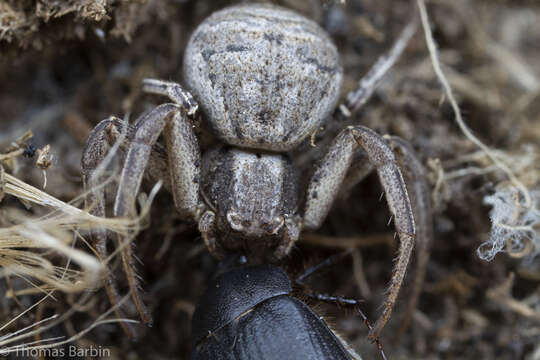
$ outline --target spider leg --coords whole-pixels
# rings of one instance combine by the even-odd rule
[[[123,153],[127,153],[135,135],[136,130],[136,126],[129,123],[116,117],[112,116],[97,124],[89,136],[86,146],[83,152],[83,176],[86,172],[89,175],[94,173],[105,156],[106,147],[112,147],[118,141],[120,141],[119,148]],[[150,157],[144,176],[152,185],[161,180],[165,189],[171,193],[171,183],[169,171],[167,150],[159,143],[152,145],[152,150]],[[92,158],[98,153],[102,154],[96,159]]]
[[[394,224],[400,240],[399,255],[394,267],[391,281],[385,299],[383,312],[378,319],[370,333],[370,338],[375,339],[389,319],[400,289],[415,242],[415,225],[411,205],[404,180],[393,152],[387,141],[372,130],[362,126],[351,126],[341,132],[334,141],[315,172],[308,187],[306,205],[303,222],[305,228],[314,230],[320,226],[326,217],[350,166],[354,154],[359,146],[365,151],[370,162],[375,166],[386,195],[387,202],[391,213],[394,219]]]
[[[194,132],[192,123],[187,120],[186,114],[190,116],[195,114],[198,108],[197,104],[190,93],[182,88],[179,84],[153,79],[143,79],[143,91],[168,96],[183,110],[174,115],[172,121],[166,122],[165,135],[168,157],[168,165],[171,181],[171,188],[176,208],[180,214],[190,217],[198,221],[202,214],[207,210],[200,198],[199,185],[200,176],[201,156],[197,138]],[[162,131],[164,123],[150,124],[149,129],[141,131],[155,131],[159,128],[158,134]],[[138,129],[147,126],[142,124],[137,124]]]
[[[136,126],[136,132],[128,152],[122,172],[114,208],[114,215],[121,217],[135,214],[136,199],[142,180],[143,175],[151,155],[152,149],[162,131],[165,130],[165,136],[167,144],[173,194],[177,209],[182,213],[197,218],[202,207],[199,198],[199,175],[200,153],[197,141],[190,123],[187,118],[185,110],[177,104],[167,103],[157,107],[142,117]],[[122,260],[134,302],[141,317],[146,324],[151,322],[150,315],[141,297],[139,281],[135,273],[135,265],[132,244],[122,247]]]
[[[224,254],[223,250],[218,245],[216,234],[216,224],[214,211],[206,207],[200,198],[199,185],[201,156],[197,140],[190,123],[184,122],[172,122],[168,128],[166,138],[172,185],[172,191],[176,207],[179,212],[196,220],[203,239],[210,253],[216,257],[221,258]],[[198,109],[198,105],[189,92],[185,90],[177,83],[148,78],[143,80],[143,92],[166,96],[174,102],[181,105],[187,115],[191,116],[195,114]]]
[[[400,327],[398,335],[403,333],[408,327],[417,304],[423,285],[428,261],[430,256],[429,251],[433,236],[432,215],[430,196],[424,168],[409,143],[399,137],[391,136],[385,136],[393,150],[405,181],[412,206],[413,213],[416,224],[416,232],[415,273],[412,288]],[[351,166],[339,190],[338,196],[341,197],[349,194],[351,189],[364,179],[374,168],[371,163],[362,160],[367,156],[363,153],[354,156]]]
[[[120,120],[114,117],[110,117],[100,122],[90,134],[82,156],[82,162],[83,184],[85,191],[88,191],[85,201],[85,208],[90,208],[89,212],[93,215],[100,217],[105,217],[105,207],[104,188],[99,186],[105,181],[103,174],[97,173],[97,169],[104,159],[106,154],[107,146],[107,128],[111,126],[117,126]],[[90,233],[90,239],[101,261],[105,261],[108,257],[107,246],[107,231],[103,229],[93,229]],[[113,306],[117,304],[120,300],[119,292],[113,274],[108,269],[103,279],[105,289],[110,301]],[[121,322],[121,325],[126,333],[131,337],[135,337],[135,331],[129,323]],[[126,318],[121,308],[117,307],[115,311],[118,318]]]
[[[398,137],[388,137],[397,159],[401,167],[411,201],[414,216],[416,223],[416,273],[414,279],[412,291],[409,299],[405,313],[405,317],[402,319],[398,335],[403,333],[408,327],[417,304],[420,293],[423,287],[427,265],[430,255],[429,250],[433,237],[433,225],[432,212],[429,189],[424,168],[409,143]]]
[[[163,182],[163,186],[167,191],[172,192],[171,187],[170,170],[168,164],[168,154],[166,148],[159,143],[155,143],[152,147],[149,160],[144,175],[144,179],[149,181],[149,183],[154,184],[161,180]],[[127,122],[118,119],[114,126],[109,126],[107,129],[107,139],[110,146],[121,140],[119,147],[123,153],[127,153],[135,135],[137,127]]]
[[[198,105],[190,93],[182,88],[179,84],[172,82],[165,81],[157,79],[150,79],[148,78],[143,80],[143,91],[149,93],[166,96],[172,101],[177,104],[181,105],[185,110],[188,116],[194,115],[198,108]]]
[[[369,99],[386,74],[398,60],[418,27],[418,19],[415,15],[412,20],[407,24],[388,52],[380,56],[370,69],[359,81],[357,88],[347,94],[345,102],[338,107],[338,109],[342,116],[349,117],[359,110]]]
[[[373,172],[375,168],[372,163],[370,163],[368,158],[364,151],[357,151],[352,159],[350,167],[347,172],[346,176],[343,181],[341,185],[337,196],[342,199],[347,197],[355,186],[361,182]]]

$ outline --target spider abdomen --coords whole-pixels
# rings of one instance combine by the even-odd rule
[[[288,151],[316,130],[334,108],[339,95],[343,73],[337,50],[328,35],[316,23],[289,10],[270,5],[252,4],[228,8],[215,13],[204,21],[194,32],[187,47],[184,59],[184,72],[186,84],[198,99],[211,128],[217,136],[230,145],[275,151]]]

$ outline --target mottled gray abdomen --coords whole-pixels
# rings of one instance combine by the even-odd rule
[[[286,151],[292,149],[315,130],[334,108],[339,96],[343,73],[337,50],[328,35],[314,22],[292,11],[270,5],[252,4],[233,7],[216,12],[204,21],[194,32],[187,47],[184,60],[184,73],[186,84],[193,93],[205,113],[210,127],[219,138],[231,145],[276,151]]]

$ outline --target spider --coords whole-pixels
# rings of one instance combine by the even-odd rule
[[[360,171],[375,167],[379,175],[400,241],[400,247],[382,312],[368,336],[375,340],[391,315],[415,242],[415,222],[413,210],[425,218],[425,206],[411,204],[402,171],[411,182],[409,191],[417,186],[418,170],[406,160],[415,157],[411,149],[393,138],[383,137],[367,127],[358,125],[345,128],[335,139],[315,170],[301,205],[297,169],[288,153],[312,135],[325,120],[336,114],[351,116],[366,102],[385,73],[397,60],[416,29],[416,21],[410,22],[387,54],[378,60],[341,105],[337,106],[343,77],[338,51],[328,35],[314,22],[290,10],[272,5],[248,4],[228,8],[214,13],[199,25],[192,35],[185,51],[183,73],[187,89],[178,83],[152,79],[143,80],[143,92],[169,97],[170,102],[160,105],[140,117],[133,126],[113,117],[103,120],[91,132],[83,153],[82,164],[85,187],[91,189],[86,202],[94,215],[105,216],[103,189],[97,186],[103,181],[96,170],[106,154],[107,149],[125,133],[122,148],[127,152],[120,179],[113,214],[120,217],[134,215],[136,198],[144,175],[162,180],[173,196],[175,207],[184,218],[194,220],[210,253],[219,259],[231,254],[243,254],[252,263],[275,262],[287,256],[303,230],[315,230],[320,227],[327,215],[357,151],[363,150],[369,159]],[[143,321],[150,322],[151,317],[141,297],[139,281],[134,270],[133,249],[126,245],[122,250],[122,261],[134,302]],[[205,124],[222,143],[201,154],[194,128],[194,118],[201,110]],[[107,233],[95,230],[93,237],[98,254],[105,259]],[[105,280],[106,290],[113,304],[118,302],[118,292],[111,274]],[[166,148],[157,143],[163,131]],[[396,156],[393,147],[397,147],[401,155]]]

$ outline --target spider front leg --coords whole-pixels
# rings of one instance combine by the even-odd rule
[[[101,122],[93,129],[88,138],[86,146],[83,151],[82,160],[82,174],[84,190],[89,192],[85,199],[85,207],[93,215],[100,217],[105,217],[105,200],[103,184],[105,180],[103,172],[99,167],[105,158],[108,145],[107,132],[110,127],[116,127],[121,123],[120,120],[114,117],[109,117]],[[108,257],[107,246],[107,232],[104,228],[90,230],[90,236],[91,242],[97,253],[101,261],[105,261]],[[109,269],[104,276],[104,286],[107,294],[113,306],[117,304],[120,300],[119,292],[113,275]],[[129,323],[121,322],[121,325],[126,333],[131,337],[135,337],[135,331]],[[121,308],[116,308],[115,312],[118,318],[126,318]]]
[[[190,123],[177,124],[173,121],[173,126],[168,128],[166,138],[169,160],[171,171],[172,190],[176,208],[181,214],[188,216],[197,221],[203,239],[210,252],[218,258],[221,254],[221,249],[217,248],[217,243],[215,233],[215,213],[206,206],[200,198],[199,188],[201,156],[197,139]],[[187,115],[191,116],[195,114],[198,109],[198,105],[190,93],[183,89],[179,84],[156,79],[143,79],[143,91],[154,94],[166,96],[174,102],[181,105]]]
[[[92,186],[87,186],[89,181],[94,181],[96,185],[102,184],[105,179],[91,179],[101,172],[98,168],[106,156],[108,149],[117,145],[119,150],[124,153],[127,153],[135,135],[137,127],[125,121],[113,116],[103,120],[93,129],[88,138],[83,153],[82,158],[83,180],[86,179],[85,190],[93,189],[92,194],[96,189]],[[160,143],[156,143],[153,147],[145,174],[145,179],[154,184],[161,180],[165,189],[170,192],[171,190],[170,170],[168,164],[168,155],[166,150]],[[87,197],[88,204],[94,204],[94,201]],[[95,215],[93,206],[90,211]]]
[[[383,312],[378,319],[369,334],[369,338],[376,339],[384,326],[389,319],[403,280],[414,245],[415,237],[415,225],[411,205],[404,180],[392,149],[385,139],[370,129],[362,126],[351,126],[340,133],[336,138],[311,179],[307,193],[306,207],[304,215],[304,228],[316,230],[326,217],[350,166],[355,151],[360,147],[365,151],[370,162],[375,166],[386,195],[387,202],[394,220],[395,227],[400,240],[399,256],[394,266],[392,277],[385,299]]]
[[[416,225],[416,272],[413,283],[406,310],[399,329],[398,336],[404,332],[409,325],[417,304],[423,286],[426,273],[427,264],[430,256],[430,246],[433,239],[433,218],[429,188],[424,167],[416,156],[410,144],[398,137],[392,136],[387,137],[399,163],[402,169],[405,180],[410,197]]]
[[[165,130],[169,166],[171,173],[171,185],[176,208],[182,214],[197,219],[204,207],[203,203],[199,200],[200,153],[197,140],[186,114],[187,110],[176,104],[167,103],[159,106],[143,117],[136,125],[136,132],[126,157],[119,184],[119,188],[116,199],[114,209],[115,216],[121,217],[135,214],[136,199],[152,149],[162,131]],[[150,322],[150,315],[141,297],[139,281],[135,273],[135,265],[133,260],[132,247],[128,245],[122,248],[122,260],[134,302],[143,321]]]
[[[157,79],[152,79],[148,78],[143,80],[143,91],[149,93],[166,96],[175,103],[181,105],[189,116],[194,115],[198,108],[198,105],[190,93],[185,90],[178,84],[173,82],[169,82]]]
[[[83,157],[83,171],[86,185],[92,189],[87,200],[93,214],[105,216],[103,189],[97,189],[103,180],[101,176],[96,176],[96,170],[105,156],[106,145],[120,138],[120,134],[125,130],[126,136],[119,148],[128,149],[120,180],[114,208],[114,216],[126,216],[135,214],[135,201],[145,172],[153,179],[162,178],[172,191],[176,207],[180,213],[197,220],[205,208],[199,197],[200,153],[197,140],[186,114],[195,112],[197,105],[187,91],[182,91],[180,85],[175,85],[176,95],[181,90],[184,94],[184,98],[192,101],[179,104],[164,104],[157,107],[142,117],[134,127],[126,124],[115,118],[106,119],[96,126],[89,138]],[[136,274],[131,244],[122,248],[122,261],[133,299],[142,320],[147,323],[151,322],[150,315],[141,297],[139,281]],[[100,231],[93,233],[98,253],[106,258],[106,232]],[[119,298],[112,277],[109,272],[106,282],[107,291],[112,303],[116,304]],[[166,152],[156,143],[159,136],[164,129],[168,151]],[[167,168],[164,158],[166,154],[170,175],[163,171]],[[148,174],[150,168],[156,170],[153,174]],[[173,98],[179,102],[181,98]]]

